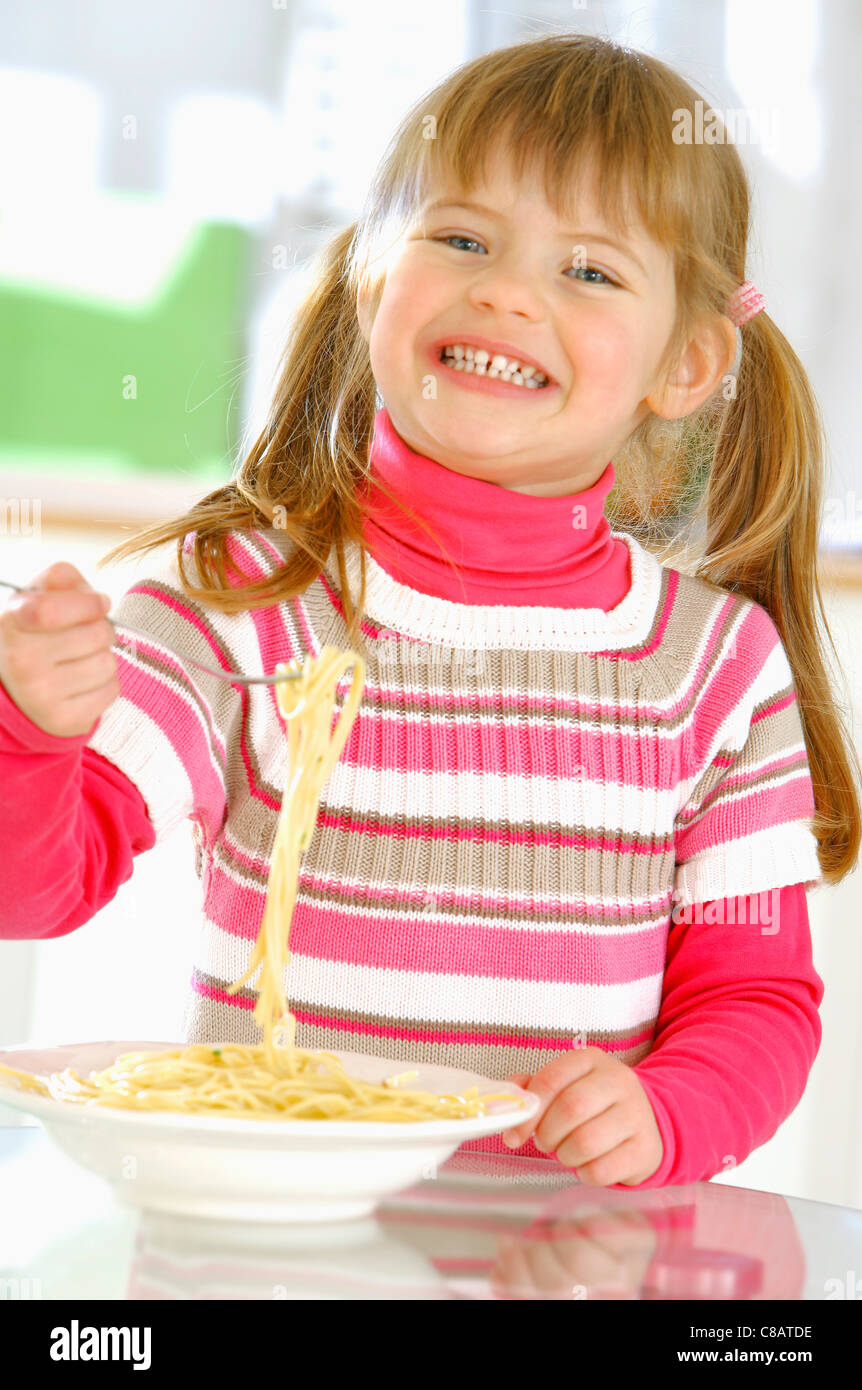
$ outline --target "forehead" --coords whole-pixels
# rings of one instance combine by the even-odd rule
[[[650,246],[660,251],[640,219],[632,196],[625,197],[611,210],[602,195],[598,170],[590,157],[585,155],[564,184],[556,183],[549,189],[547,172],[533,163],[518,169],[511,151],[500,143],[487,153],[484,164],[463,177],[442,160],[426,180],[423,209],[444,198],[448,201],[474,200],[512,217],[540,210],[564,230],[588,230],[618,233],[645,250]]]

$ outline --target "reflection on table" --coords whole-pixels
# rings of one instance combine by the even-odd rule
[[[710,1183],[635,1192],[584,1186],[557,1161],[457,1152],[435,1174],[385,1201],[369,1219],[303,1225],[205,1220],[139,1210],[118,1202],[106,1184],[75,1167],[37,1127],[0,1130],[0,1285],[4,1297],[156,1299],[383,1299],[750,1300],[846,1297],[851,1271],[862,1266],[862,1212]],[[30,1244],[15,1250],[15,1231]],[[58,1238],[58,1211],[66,1212]]]

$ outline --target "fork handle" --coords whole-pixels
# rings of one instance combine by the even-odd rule
[[[223,669],[209,667],[185,654],[177,653],[163,643],[158,644],[169,650],[182,662],[187,662],[203,672],[230,683],[274,685],[285,678],[297,678],[302,672],[287,672],[282,676],[274,675],[249,676]],[[125,633],[149,642],[157,641],[149,634],[143,633],[123,623],[118,624],[115,618],[108,614],[107,621],[111,622],[116,631],[117,626],[121,627]],[[118,636],[117,641],[122,643],[122,639]]]
[[[181,655],[169,648],[180,661],[187,662],[205,673],[230,683],[274,685],[283,679],[299,677],[302,673],[297,671],[287,672],[282,675],[247,676],[235,672],[209,667],[187,655]],[[113,614],[109,613],[104,616],[115,628],[115,636],[118,625],[125,632],[146,641],[154,641],[152,635],[141,632],[124,623],[120,623]],[[30,586],[22,586],[0,579],[0,587],[7,587],[19,593],[42,592]],[[116,641],[121,644],[122,639],[117,637]]]

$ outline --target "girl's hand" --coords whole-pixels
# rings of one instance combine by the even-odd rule
[[[516,1149],[532,1135],[537,1148],[555,1156],[564,1166],[574,1169],[580,1182],[604,1187],[615,1183],[634,1186],[656,1173],[663,1159],[663,1146],[653,1109],[635,1071],[594,1045],[567,1051],[530,1078],[528,1073],[513,1074],[507,1080],[538,1094],[543,1104],[528,1126],[510,1128],[503,1136],[504,1143]]]
[[[16,596],[0,616],[0,680],[13,701],[30,720],[46,732],[65,738],[88,732],[96,720],[121,693],[117,659],[111,649],[115,634],[105,615],[110,606],[110,598],[93,590],[79,571],[68,562],[56,562],[30,582],[36,592]]]

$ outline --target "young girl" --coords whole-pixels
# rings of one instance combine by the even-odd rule
[[[838,881],[854,867],[860,839],[859,770],[831,691],[818,629],[817,543],[822,457],[816,405],[800,362],[744,277],[750,193],[734,146],[679,141],[680,116],[700,95],[657,59],[574,33],[497,50],[458,69],[406,116],[356,222],[332,239],[296,322],[268,423],[235,477],[179,519],[120,546],[105,559],[176,542],[120,603],[121,620],[153,637],[117,645],[102,600],[70,565],[54,564],[0,617],[0,752],[3,782],[0,924],[5,938],[59,937],[88,921],[132,874],[133,858],[191,819],[204,912],[184,1031],[186,1041],[259,1043],[252,988],[226,993],[243,972],[260,925],[286,766],[286,738],[272,688],[220,683],[172,654],[253,674],[330,645],[358,650],[368,663],[363,698],[349,741],[323,790],[314,836],[304,853],[285,984],[302,1046],[454,1065],[528,1085],[543,1101],[536,1120],[513,1135],[524,1155],[553,1154],[587,1184],[646,1187],[711,1178],[766,1141],[798,1103],[820,1042],[821,980],[813,968],[805,888]],[[667,566],[633,534],[639,526],[679,528],[707,474],[699,561]],[[464,1147],[504,1153],[500,1136]]]

